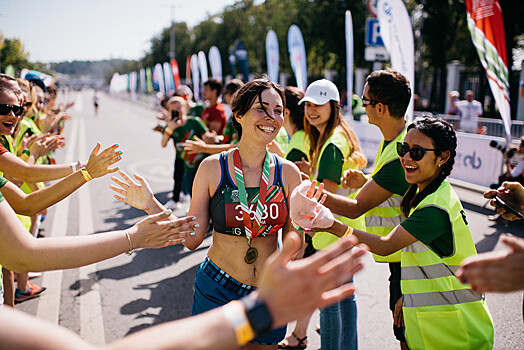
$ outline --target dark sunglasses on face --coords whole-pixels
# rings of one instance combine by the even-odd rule
[[[0,115],[7,115],[12,111],[15,116],[21,116],[23,112],[23,106],[10,105],[6,104],[0,104]]]
[[[369,105],[375,106],[376,104],[381,103],[380,101],[376,101],[368,99],[363,96],[361,96],[362,103],[363,107],[365,107]]]
[[[410,148],[408,144],[406,143],[397,142],[397,152],[400,157],[403,157],[409,152],[411,159],[415,161],[420,161],[424,156],[427,150],[428,151],[436,151],[436,149],[427,149],[419,146],[415,146],[411,148]]]

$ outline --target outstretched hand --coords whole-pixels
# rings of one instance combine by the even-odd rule
[[[97,144],[91,153],[88,161],[84,168],[88,171],[92,178],[97,178],[116,171],[120,168],[116,167],[114,168],[108,168],[112,165],[121,160],[121,156],[122,152],[116,150],[119,146],[117,143],[109,147],[104,150],[99,154],[98,153],[101,147],[100,143]]]
[[[354,295],[354,286],[350,282],[355,274],[363,268],[360,258],[365,254],[367,246],[361,245],[354,249],[350,249],[357,243],[357,239],[353,236],[335,243],[328,249],[320,251],[308,258],[292,261],[301,246],[301,242],[298,235],[294,232],[290,232],[284,241],[282,250],[271,255],[267,260],[260,279],[259,288],[255,293],[266,303],[273,318],[273,327],[283,326],[288,322],[312,312],[317,308],[322,308]]]
[[[480,292],[490,291],[497,292],[507,292],[520,290],[524,290],[524,239],[508,235],[501,236],[501,241],[511,250],[507,251],[500,251],[484,253],[466,258],[462,263],[462,267],[455,274],[462,282],[471,284],[473,290]]]
[[[195,217],[187,217],[168,220],[171,215],[171,209],[164,212],[152,215],[140,221],[128,230],[132,243],[133,248],[160,248],[176,244],[184,243],[187,237],[195,234],[194,230],[198,225],[195,220]]]
[[[361,188],[367,181],[367,179],[361,170],[349,169],[343,173],[343,178],[342,176],[341,181],[343,188],[355,188],[353,189]]]
[[[119,169],[118,173],[124,180],[124,181],[114,176],[111,177],[112,181],[118,185],[119,187],[112,184],[110,186],[111,189],[121,195],[114,195],[114,198],[120,201],[128,204],[138,209],[147,210],[151,202],[154,201],[154,194],[146,180],[137,174],[134,174],[135,179],[138,180],[138,183],[134,181],[131,177]]]
[[[203,140],[196,136],[193,137],[194,140],[187,140],[183,143],[183,147],[185,151],[186,151],[190,154],[196,154],[205,153],[206,151],[206,144]]]
[[[303,156],[302,159],[300,161],[296,161],[294,162],[302,173],[309,174],[311,173],[311,165]]]

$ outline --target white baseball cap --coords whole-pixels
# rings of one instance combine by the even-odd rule
[[[321,79],[314,82],[309,85],[306,90],[304,98],[301,99],[298,104],[301,104],[306,101],[313,103],[317,105],[323,105],[332,100],[340,102],[340,96],[337,88],[335,84],[330,81],[325,79]]]

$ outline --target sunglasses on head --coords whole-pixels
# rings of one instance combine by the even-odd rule
[[[6,104],[0,104],[0,115],[7,115],[12,111],[15,116],[21,116],[23,112],[23,106],[10,105]]]
[[[435,151],[438,149],[427,149],[419,146],[415,146],[411,148],[410,148],[408,144],[406,143],[397,142],[397,152],[400,157],[403,157],[409,152],[411,159],[415,161],[418,161],[422,159],[426,153],[426,151]]]

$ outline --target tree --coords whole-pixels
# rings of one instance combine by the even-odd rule
[[[8,39],[10,38],[4,38],[2,34],[0,37],[1,46],[0,44],[0,65],[4,70],[7,65],[14,65],[15,70],[19,71],[23,68],[32,68],[33,66],[28,59],[29,56],[20,40],[17,38]]]

